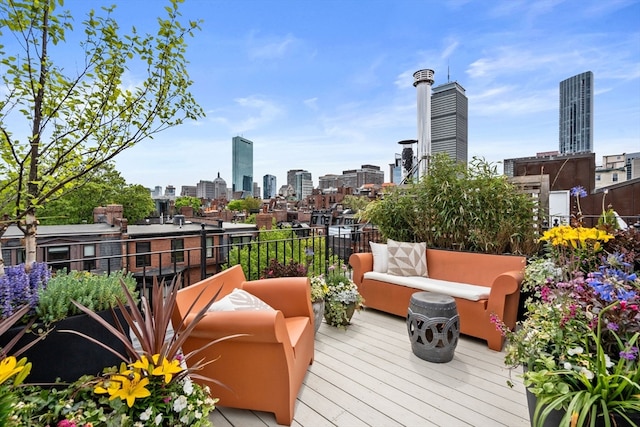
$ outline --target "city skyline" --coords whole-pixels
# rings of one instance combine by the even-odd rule
[[[412,73],[426,68],[435,70],[434,86],[456,81],[465,89],[468,100],[468,160],[479,155],[492,163],[558,149],[559,104],[558,83],[588,70],[594,73],[594,151],[599,164],[603,155],[640,151],[640,1],[626,0],[608,2],[571,0],[554,2],[378,0],[363,7],[359,1],[298,2],[282,0],[274,1],[187,0],[179,6],[183,19],[202,19],[201,31],[186,40],[189,76],[194,82],[190,90],[208,116],[161,133],[116,156],[116,168],[129,183],[150,187],[173,185],[176,189],[220,176],[232,184],[231,138],[239,135],[254,142],[253,181],[260,183],[263,175],[273,175],[284,184],[287,169],[309,170],[316,186],[318,177],[369,164],[380,166],[389,182],[388,166],[402,149],[397,141],[417,138],[416,99]],[[67,0],[61,8],[72,12],[76,34],[67,33],[66,42],[51,49],[55,60],[71,73],[84,59],[77,48],[88,9],[114,3],[93,1]],[[165,1],[140,0],[116,3],[114,15],[124,33],[134,24],[139,33],[152,31],[157,17],[164,16]],[[136,70],[132,68],[127,86],[137,84]],[[5,52],[17,41],[5,38]],[[11,129],[18,138],[22,129]]]

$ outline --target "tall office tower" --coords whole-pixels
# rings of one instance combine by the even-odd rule
[[[253,142],[240,136],[232,137],[232,189],[233,193],[242,192],[242,198],[253,194]]]
[[[292,169],[287,172],[287,185],[289,185],[295,188],[296,178],[296,173],[305,171],[301,169]]]
[[[417,158],[418,166],[417,170],[419,178],[427,174],[428,168],[428,164],[431,154],[431,87],[434,82],[434,71],[430,69],[424,69],[413,73],[414,81],[413,85],[417,90],[417,115],[418,135]]]
[[[559,151],[563,154],[570,153],[593,152],[593,74],[590,70],[560,82],[559,89]]]
[[[303,170],[295,173],[295,185],[294,187],[297,200],[302,200],[313,193],[313,185],[312,176],[310,172]]]
[[[215,199],[214,195],[214,191],[215,185],[213,181],[204,180],[200,180],[196,185],[196,197],[203,199]]]
[[[431,154],[442,153],[447,153],[452,160],[466,164],[468,155],[468,100],[465,93],[465,89],[458,83],[453,81],[432,88],[431,109]]]
[[[263,178],[263,199],[270,199],[276,197],[277,193],[277,181],[275,175],[266,174]]]
[[[261,197],[261,190],[257,182],[253,182],[253,186],[252,195],[254,198],[260,199]]]

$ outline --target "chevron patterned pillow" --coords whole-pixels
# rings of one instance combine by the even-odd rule
[[[387,273],[399,276],[419,276],[428,277],[428,272],[426,258],[426,243],[417,243],[399,242],[387,239],[387,247],[389,255],[388,264],[388,269]]]
[[[215,302],[210,305],[208,311],[242,311],[265,310],[269,310],[273,311],[274,309],[257,297],[241,289],[236,288],[229,294],[220,300]]]

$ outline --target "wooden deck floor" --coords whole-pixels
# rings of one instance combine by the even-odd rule
[[[503,366],[503,354],[488,349],[485,342],[462,336],[450,363],[430,363],[414,355],[408,338],[404,319],[372,310],[364,310],[355,314],[349,329],[345,331],[322,324],[316,338],[315,359],[308,372],[296,404],[293,426],[317,427],[326,426],[438,426],[449,427],[468,426],[489,427],[493,426],[526,427],[529,423],[524,388],[515,373],[510,378],[515,384],[514,388],[508,388],[509,371]],[[216,427],[276,426],[275,416],[270,413],[219,407],[210,417]]]

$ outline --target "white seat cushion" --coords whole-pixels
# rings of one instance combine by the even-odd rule
[[[490,287],[455,282],[445,281],[431,278],[415,276],[399,276],[371,271],[364,274],[364,279],[368,279],[380,281],[413,288],[424,291],[433,292],[448,295],[473,301],[488,299],[491,289]]]

